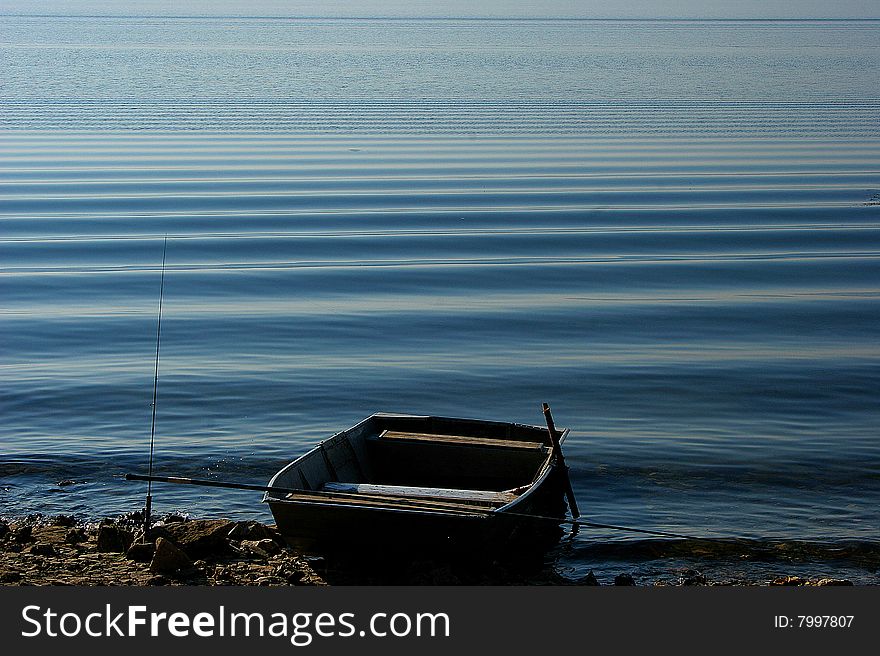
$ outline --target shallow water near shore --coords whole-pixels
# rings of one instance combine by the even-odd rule
[[[85,521],[132,511],[143,503],[144,488],[121,477],[147,467],[162,239],[168,236],[155,453],[155,473],[258,483],[322,439],[379,410],[541,423],[540,402],[550,401],[558,425],[573,429],[565,447],[580,508],[588,521],[743,540],[713,546],[582,527],[549,556],[563,578],[631,572],[638,580],[678,579],[697,569],[720,581],[768,581],[781,574],[824,575],[877,584],[880,516],[880,99],[864,96],[880,86],[880,24],[873,22],[748,23],[553,21],[308,21],[260,19],[9,17],[0,50],[8,63],[0,109],[0,516],[72,514]],[[270,521],[257,493],[156,485],[158,511]]]

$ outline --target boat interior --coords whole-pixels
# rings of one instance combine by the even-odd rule
[[[330,438],[284,468],[269,482],[270,487],[286,488],[284,492],[268,492],[263,501],[342,504],[401,509],[441,511],[445,513],[485,514],[514,503],[528,492],[549,470],[552,453],[547,428],[506,423],[403,415],[375,414],[352,428]]]

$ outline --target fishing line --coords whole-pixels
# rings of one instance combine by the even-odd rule
[[[707,538],[671,532],[644,529],[615,525],[583,521],[584,520],[564,520],[564,523],[569,523],[574,526],[583,526],[591,528],[599,528],[617,530],[639,533],[663,537],[671,537],[680,539],[697,540],[722,540],[725,538]]]
[[[738,540],[740,538],[704,537],[664,531],[653,530],[624,526],[591,522],[579,519],[571,519],[522,513],[515,513],[505,512],[498,515],[500,517],[510,517],[525,518],[565,524],[575,527],[599,528],[639,533],[663,537],[700,541],[729,542]]]
[[[156,347],[153,391],[151,404],[152,408],[150,439],[149,468],[149,474],[147,495],[146,499],[144,524],[145,532],[150,529],[151,502],[152,498],[151,493],[154,451],[156,417],[160,345],[162,307],[163,303],[165,268],[167,248],[167,233],[164,239],[160,283],[160,289],[157,320]]]

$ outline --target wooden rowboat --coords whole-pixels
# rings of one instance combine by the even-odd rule
[[[495,548],[499,545],[534,544],[552,535],[553,542],[560,536],[559,522],[565,515],[564,495],[570,488],[560,446],[569,430],[556,431],[546,408],[550,428],[489,421],[379,413],[326,440],[279,471],[270,481],[263,499],[269,505],[279,530],[291,545],[308,552],[369,547],[406,549],[474,549],[475,545]]]

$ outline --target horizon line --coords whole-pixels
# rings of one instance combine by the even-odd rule
[[[236,14],[84,14],[10,13],[0,13],[0,17],[19,18],[160,18],[183,19],[239,19],[262,20],[351,20],[440,21],[444,20],[473,21],[572,21],[595,22],[880,22],[880,17],[755,17],[751,18],[743,17],[594,17],[572,16],[435,16],[415,15],[411,16],[389,15],[362,16],[340,15],[258,15]]]

